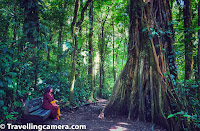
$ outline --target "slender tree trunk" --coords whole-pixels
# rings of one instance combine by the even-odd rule
[[[101,36],[101,40],[102,44],[101,42],[100,53],[100,97],[104,96],[103,95],[104,85],[104,62],[105,56],[104,55],[105,49],[104,34],[104,24],[102,24]]]
[[[50,53],[51,49],[47,44],[47,51],[48,49],[47,56],[47,60],[49,63],[50,59]]]
[[[15,22],[14,26],[13,39],[14,43],[13,41],[12,46],[16,43],[17,37],[17,32],[16,31],[18,26],[17,21],[18,21],[17,18],[18,20],[16,13],[17,15],[16,10],[16,8],[17,4],[15,2],[14,7],[14,18]]]
[[[74,16],[73,21],[71,25],[71,33],[73,42],[72,44],[73,50],[74,48],[72,55],[72,64],[71,68],[72,66],[71,73],[71,86],[70,88],[69,101],[71,105],[74,101],[74,91],[75,77],[75,73],[76,67],[75,69],[76,65],[76,53],[78,40],[77,39],[77,35],[75,34],[74,27],[78,16],[77,16],[80,5],[80,0],[76,0],[76,2],[74,12]]]
[[[103,95],[103,84],[104,86],[103,79],[103,70],[104,56],[103,57],[104,51],[104,37],[103,32],[104,34],[104,29],[102,25],[101,39],[102,44],[101,42],[100,53],[100,91],[99,89],[100,93],[101,94],[99,94],[101,98]]]
[[[168,115],[179,111],[184,109],[182,105],[175,92],[170,91],[175,88],[172,81],[175,79],[170,75],[164,76],[165,72],[170,72],[170,62],[169,52],[172,52],[173,36],[166,33],[164,34],[159,33],[155,35],[151,34],[150,28],[155,30],[157,29],[165,31],[172,28],[168,24],[171,20],[171,12],[169,2],[168,0],[152,0],[146,3],[142,0],[130,0],[130,10],[129,14],[130,22],[129,35],[128,52],[127,61],[125,65],[114,86],[113,91],[110,98],[108,103],[102,111],[102,114],[105,113],[105,116],[113,114],[116,115],[124,115],[131,119],[136,119],[144,121],[151,121],[160,124],[168,130],[172,130],[176,128],[175,130],[182,127],[178,123],[175,128],[175,121],[173,118],[167,119]],[[170,103],[176,103],[178,106],[171,106]],[[163,52],[162,49],[166,49],[166,53]]]
[[[113,28],[113,73],[114,83],[116,79],[115,66],[115,48],[114,41],[115,37],[114,32],[114,20],[112,24]]]
[[[191,11],[191,0],[184,0],[183,14],[184,18],[184,24],[185,32],[184,30],[185,36],[185,42],[184,40],[185,44],[185,80],[187,80],[191,79],[192,75],[193,65],[193,56],[192,58],[193,52],[193,45],[191,40],[192,36],[192,32],[189,30],[192,26]]]
[[[101,98],[103,96],[103,92],[104,86],[105,76],[104,71],[105,73],[104,68],[105,54],[105,48],[104,33],[104,26],[108,16],[108,13],[106,17],[103,21],[103,17],[102,19],[101,30],[101,38],[100,53],[100,90],[99,88],[100,94],[99,94]]]
[[[198,79],[200,79],[200,30],[198,30],[198,39],[199,37],[198,46],[198,50],[197,59],[198,73]],[[198,26],[200,26],[200,2],[199,0],[198,7]]]
[[[122,65],[123,67],[123,63],[126,56],[125,55],[126,49],[127,39],[126,34],[126,30],[124,26],[124,33],[125,41],[123,45],[124,49],[123,57],[122,61]],[[125,23],[125,16],[124,18],[124,25]]]
[[[72,46],[74,50],[72,54],[72,62],[71,77],[71,83],[70,92],[69,99],[70,103],[73,103],[74,99],[74,92],[75,76],[76,66],[77,58],[77,54],[78,38],[78,32],[75,32],[74,28],[75,24],[77,28],[80,29],[80,27],[84,19],[84,13],[88,6],[92,0],[88,0],[83,8],[81,12],[81,17],[79,21],[77,23],[76,20],[77,22],[78,13],[80,5],[80,0],[76,0],[76,2],[74,12],[74,16],[71,26],[71,33],[73,41]]]
[[[77,53],[78,56],[81,52],[82,46],[83,45],[82,38],[82,25],[80,24],[79,26],[75,26],[79,29],[77,33],[78,38]],[[81,75],[80,70],[81,70],[80,66],[81,68],[81,58],[77,56],[77,63],[78,67],[76,69],[77,73],[76,77],[77,75],[77,78]],[[78,10],[83,10],[83,0],[80,0],[80,9]],[[81,47],[80,45],[81,43]]]
[[[60,57],[62,53],[62,44],[61,46],[62,38],[62,24],[60,27],[58,39],[58,43],[57,56],[57,72],[59,72],[61,68],[61,63],[62,65],[60,58]]]
[[[88,70],[89,78],[90,89],[91,95],[90,93],[91,100],[95,99],[93,97],[93,45],[92,41],[93,33],[93,0],[92,1],[90,6],[89,15],[89,19],[90,25],[89,29],[90,27],[89,34],[89,66]]]

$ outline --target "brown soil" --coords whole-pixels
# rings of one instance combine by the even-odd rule
[[[94,104],[89,104],[78,108],[73,110],[65,110],[67,111],[61,110],[62,115],[60,118],[60,120],[56,120],[50,119],[46,120],[43,124],[52,125],[70,125],[68,126],[77,125],[86,125],[86,130],[91,131],[137,131],[159,131],[163,130],[162,128],[155,126],[154,125],[150,123],[137,121],[129,120],[125,117],[106,117],[102,119],[98,118],[98,116],[105,105],[106,105],[107,101],[108,100],[102,99],[98,99],[98,101]]]

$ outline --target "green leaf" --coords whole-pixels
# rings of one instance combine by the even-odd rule
[[[169,30],[167,31],[165,32],[169,34],[174,34]]]
[[[143,32],[147,30],[147,28],[145,28],[141,31]]]
[[[17,76],[17,73],[13,72],[9,72],[8,75],[15,76]]]
[[[182,115],[187,114],[183,111],[179,111],[181,112],[178,112],[174,114],[171,114],[167,117],[169,118],[173,117],[177,115],[182,114]]]
[[[162,34],[164,34],[166,33],[161,30],[158,31]]]
[[[3,122],[2,118],[0,121],[0,124],[4,123]]]
[[[5,111],[9,108],[6,106],[4,106],[3,109]]]
[[[1,98],[5,97],[6,94],[4,90],[0,89],[0,96]]]
[[[72,47],[70,42],[66,41],[65,44],[65,45],[67,48],[71,48]]]
[[[185,114],[185,112],[184,111],[180,111],[180,112],[175,113],[175,115],[181,114]]]
[[[4,56],[0,56],[0,60],[2,60],[6,63],[8,63],[8,61]]]
[[[7,78],[8,83],[11,87],[13,85],[12,80],[12,78],[8,77]]]
[[[82,47],[83,41],[84,40],[80,39],[78,41],[78,49],[80,49]]]
[[[48,44],[46,40],[45,43],[44,41],[46,51],[49,52],[47,45]]]
[[[8,52],[12,54],[14,54],[14,51],[10,49],[8,49]]]
[[[4,101],[2,100],[0,100],[0,106],[1,108],[4,104]]]
[[[173,114],[171,114],[167,117],[170,118],[176,116]]]
[[[156,33],[154,30],[152,33],[153,37]]]
[[[20,114],[17,112],[11,112],[11,114]]]
[[[10,55],[6,55],[7,60],[12,61],[12,59]]]
[[[3,48],[4,53],[8,52],[7,51],[7,48]]]
[[[0,87],[3,87],[3,84],[0,80]]]
[[[6,119],[12,119],[14,115],[6,115]]]
[[[190,115],[182,115],[185,117],[190,118],[192,116]]]

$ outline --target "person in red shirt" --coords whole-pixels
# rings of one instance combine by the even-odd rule
[[[43,104],[42,106],[44,109],[51,110],[51,114],[50,116],[56,120],[60,119],[59,118],[60,115],[61,117],[59,105],[56,104],[56,101],[58,101],[54,99],[53,94],[52,95],[53,89],[51,87],[47,87],[45,90],[45,92],[43,98]]]

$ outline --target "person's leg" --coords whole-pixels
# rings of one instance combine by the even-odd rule
[[[60,112],[60,108],[58,108],[57,113],[56,119],[57,118],[59,121],[59,116],[61,115]]]

